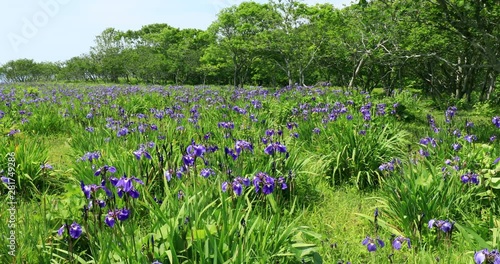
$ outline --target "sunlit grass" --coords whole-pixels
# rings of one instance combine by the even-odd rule
[[[67,86],[57,107],[48,101],[37,104],[16,104],[1,109],[8,113],[2,120],[5,131],[0,148],[2,156],[14,151],[16,155],[17,206],[18,242],[18,261],[32,263],[62,262],[129,263],[152,263],[155,259],[167,263],[321,263],[433,263],[471,263],[474,250],[497,247],[494,230],[498,227],[497,168],[492,162],[500,153],[497,142],[488,142],[490,136],[498,132],[490,117],[460,110],[452,122],[446,124],[442,110],[431,109],[429,100],[405,91],[386,98],[378,90],[371,97],[358,91],[312,90],[305,88],[282,89],[270,92],[263,90],[236,90],[226,87],[99,87]],[[426,227],[430,219],[451,217],[458,222],[451,239]],[[82,225],[82,236],[77,239],[57,235],[57,229],[73,222]],[[445,160],[460,155],[462,168],[444,180],[442,169]],[[480,186],[462,185],[459,176],[470,171],[482,173]],[[412,238],[412,248],[392,249],[393,234]],[[386,246],[370,253],[362,242],[367,236],[383,240]],[[382,171],[379,166],[394,159],[401,160],[402,170]],[[478,136],[478,144],[451,135],[455,129]],[[130,179],[138,196],[115,184],[122,178]],[[205,148],[189,166],[184,157],[194,154],[189,148]],[[9,216],[6,202],[0,204],[0,219],[6,222]],[[0,254],[1,263],[12,263],[7,248],[2,248]],[[437,146],[426,146],[418,141],[426,137],[436,138]],[[117,218],[113,213],[124,208],[131,211],[125,220]],[[440,129],[436,134],[429,125],[427,113],[432,115]],[[238,149],[237,139],[252,143],[252,148]],[[95,190],[89,198],[85,198],[81,184]],[[263,192],[268,180],[274,181],[271,194]],[[361,106],[371,108],[370,119],[360,112]],[[116,225],[110,228],[105,220],[110,213]],[[234,128],[223,128],[219,122],[234,122]],[[201,175],[201,169],[210,169],[214,173],[207,177]],[[451,143],[461,143],[462,150],[453,151]],[[419,156],[419,148],[432,154],[426,158]],[[465,128],[465,120],[474,121],[475,127]],[[386,114],[377,112],[382,103],[386,104]],[[2,199],[7,202],[7,189],[2,187]],[[109,198],[102,185],[116,195]],[[8,227],[1,226],[2,235],[11,231]],[[269,146],[274,146],[274,153],[264,153]],[[2,159],[0,168],[7,169],[7,162]],[[412,232],[417,225],[425,227],[418,232]],[[53,93],[46,86],[40,93]],[[8,134],[12,129],[20,129],[19,133]],[[88,153],[98,155],[90,161]],[[102,209],[97,205],[102,202],[107,203]],[[207,151],[216,145],[219,150]],[[414,163],[427,165],[410,167]],[[379,213],[375,221],[376,207]]]

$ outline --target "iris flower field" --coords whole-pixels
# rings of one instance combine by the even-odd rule
[[[390,94],[343,89],[327,85],[311,87],[289,86],[285,88],[197,86],[146,86],[62,84],[43,84],[31,85],[1,84],[0,89],[0,238],[0,263],[326,263],[500,263],[499,242],[500,234],[500,112],[492,105],[463,110],[455,105],[436,106],[419,94],[408,90],[395,91]]]

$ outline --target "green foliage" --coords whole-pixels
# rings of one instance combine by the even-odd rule
[[[0,68],[0,72],[4,75],[3,77],[6,81],[11,82],[27,82],[46,81],[50,81],[54,80],[60,69],[60,65],[58,63],[46,62],[42,62],[38,63],[30,59],[20,59],[16,60],[13,60],[6,63]]]
[[[70,131],[69,127],[70,127],[68,123],[57,110],[53,109],[46,109],[47,112],[38,113],[33,115],[29,118],[29,121],[22,125],[23,131],[28,131],[33,134],[42,136],[58,134],[66,134]]]
[[[377,88],[387,95],[410,86],[432,99],[436,107],[443,109],[450,105],[471,106],[477,102],[490,101],[492,105],[499,104],[498,77],[500,72],[499,49],[499,11],[495,0],[461,1],[457,0],[439,1],[410,0],[390,1],[361,1],[339,9],[329,3],[309,5],[298,0],[272,1],[265,4],[245,2],[222,9],[207,30],[176,28],[166,24],[148,24],[137,30],[122,31],[114,28],[106,28],[95,39],[95,45],[86,53],[61,63],[40,62],[24,59],[6,62],[0,69],[2,78],[9,82],[53,81],[167,84],[212,84],[242,87],[250,83],[275,87],[284,85],[321,83],[329,85],[361,89],[370,92]]]
[[[351,121],[343,120],[339,120],[335,125],[325,129],[324,135],[317,139],[324,144],[314,153],[310,153],[310,163],[311,168],[315,173],[326,176],[333,185],[351,182],[361,189],[377,186],[384,181],[384,176],[378,171],[379,165],[393,158],[403,158],[407,144],[406,139],[409,135],[406,131],[388,126],[382,127],[373,127],[365,130],[366,134],[359,134],[363,127],[355,124]]]
[[[462,188],[463,186],[460,182],[453,178],[445,178],[428,161],[424,160],[419,162],[415,165],[411,165],[412,160],[404,168],[397,168],[393,176],[388,177],[386,182],[382,187],[380,202],[387,218],[391,220],[392,228],[399,230],[403,234],[410,235],[413,240],[422,239],[422,235],[426,233],[427,223],[430,219],[449,219],[455,222],[459,216],[456,211],[467,208],[467,200],[471,199],[471,194]]]
[[[15,153],[19,211],[17,223],[27,231],[19,231],[19,254],[24,262],[129,263],[152,263],[155,259],[165,263],[331,263],[339,262],[384,263],[391,253],[393,263],[426,263],[438,256],[446,263],[470,263],[471,252],[485,246],[494,247],[498,245],[499,181],[500,165],[494,163],[500,152],[487,136],[498,133],[490,118],[459,111],[446,122],[442,113],[438,111],[431,129],[428,125],[429,102],[407,91],[396,91],[386,98],[379,89],[377,97],[355,89],[342,90],[328,87],[288,87],[277,89],[197,86],[193,87],[95,86],[20,86],[10,92],[6,85],[2,90],[12,103],[0,106],[3,113],[0,152],[4,157],[11,152]],[[427,230],[427,223],[430,218],[456,220],[456,229],[451,236]],[[251,183],[260,171],[274,177],[275,185],[273,194],[265,195]],[[57,229],[74,221],[82,225],[83,234],[77,239],[57,235]],[[396,251],[391,249],[392,234],[410,237],[415,248]],[[387,245],[370,254],[360,242],[368,235],[380,237]],[[127,176],[139,195],[135,200],[123,187],[114,186],[117,180]],[[202,144],[206,151],[186,167],[184,163],[190,148]],[[229,150],[237,151],[235,144],[239,139],[252,143],[252,149],[239,149],[239,155],[232,157]],[[233,180],[239,176],[250,180],[239,196]],[[480,184],[462,184],[461,176],[479,174]],[[130,209],[128,220],[113,218],[114,209]],[[374,233],[373,210],[376,206],[381,210]],[[0,257],[4,263],[12,260],[3,248]],[[111,229],[104,220],[111,215],[116,223]],[[214,173],[202,178],[201,170],[208,168]],[[8,170],[7,159],[1,159],[0,169]],[[387,162],[393,162],[395,171],[383,169]],[[0,212],[0,221],[6,220],[9,214]],[[264,153],[265,148],[275,149],[275,153]],[[103,185],[115,195],[108,197]],[[99,153],[89,161],[89,152]],[[221,122],[232,122],[233,126],[225,127]],[[82,194],[90,188],[90,199]],[[52,95],[55,100],[38,100]],[[477,140],[463,137],[476,134]],[[51,163],[53,169],[39,167]],[[2,203],[0,209],[6,212],[7,205]],[[8,134],[14,128],[21,132]],[[426,158],[419,151],[430,153]],[[2,233],[11,232],[2,226]],[[207,150],[217,145],[218,150]]]
[[[395,168],[393,172],[387,171],[387,180],[382,186],[381,194],[377,199],[384,211],[391,229],[411,237],[423,245],[427,245],[435,247],[442,242],[434,239],[434,235],[428,233],[427,222],[431,219],[447,219],[456,223],[458,236],[462,236],[469,246],[477,248],[487,246],[481,237],[490,237],[490,231],[496,232],[498,208],[499,204],[497,186],[497,165],[493,163],[494,159],[500,155],[491,145],[478,143],[471,143],[456,136],[461,123],[458,119],[453,119],[448,123],[437,122],[436,126],[447,126],[447,132],[434,133],[436,145],[420,142],[420,151],[425,150],[429,152],[429,156],[425,157],[420,154],[410,154],[408,161]],[[465,132],[470,135],[481,130],[486,126],[476,123],[474,128],[466,127]],[[470,177],[477,177],[477,184],[470,182]],[[459,144],[460,148],[453,149],[451,144]],[[427,136],[422,139],[432,139]]]

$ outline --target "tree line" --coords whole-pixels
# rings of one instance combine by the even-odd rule
[[[6,81],[15,82],[62,80],[75,81],[141,82],[155,84],[231,84],[237,87],[248,85],[277,86],[298,84],[303,85],[321,84],[348,87],[357,87],[368,92],[379,86],[389,92],[406,87],[415,87],[437,98],[444,98],[452,95],[456,98],[470,100],[473,93],[480,100],[491,100],[495,93],[500,71],[500,6],[497,0],[361,0],[350,6],[339,9],[330,4],[308,5],[298,0],[271,0],[265,4],[246,2],[223,9],[207,30],[175,28],[166,24],[155,24],[145,25],[141,29],[124,31],[108,28],[96,37],[94,45],[89,52],[62,62],[37,62],[27,59],[10,61],[0,67],[0,74]]]

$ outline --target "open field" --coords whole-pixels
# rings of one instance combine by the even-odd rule
[[[406,90],[388,96],[351,89],[294,86],[277,89],[254,87],[243,88],[207,86],[92,86],[72,84],[9,85],[0,85],[0,173],[2,177],[0,188],[0,263],[481,263],[481,258],[499,258],[492,250],[498,247],[500,220],[500,134],[500,113],[489,107],[473,112],[449,106],[439,110],[419,95]]]

